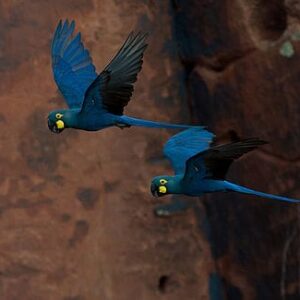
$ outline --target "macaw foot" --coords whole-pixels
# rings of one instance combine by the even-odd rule
[[[159,217],[169,217],[184,212],[190,207],[187,202],[180,200],[173,200],[173,201],[167,204],[157,206],[154,210],[155,215]]]
[[[127,128],[131,127],[131,125],[122,123],[117,123],[114,125],[121,129]]]

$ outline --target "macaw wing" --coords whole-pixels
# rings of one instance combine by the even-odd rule
[[[186,166],[186,161],[191,157],[198,153],[207,149],[214,138],[214,134],[206,130],[199,128],[192,128],[183,131],[173,136],[169,139],[165,145],[163,150],[164,154],[171,162],[173,168],[176,174],[184,174]]]
[[[113,114],[122,115],[124,107],[128,104],[132,95],[134,88],[133,84],[137,79],[137,75],[142,67],[143,59],[143,55],[147,45],[145,41],[147,35],[139,33],[135,34],[132,32],[128,37],[123,45],[116,55],[95,80],[89,88],[85,96],[82,111],[84,111],[92,107],[102,108]]]
[[[224,180],[227,172],[232,162],[240,157],[244,154],[255,149],[259,146],[265,144],[266,142],[256,138],[248,138],[240,141],[222,145],[215,146],[209,149],[199,153],[193,156],[187,160],[186,165],[186,169],[184,177],[184,182],[190,180],[196,176],[201,178],[214,179]]]
[[[88,51],[85,49],[81,40],[81,34],[79,33],[75,36],[73,36],[75,25],[73,20],[70,24],[67,19],[63,24],[60,20],[53,37],[51,49],[52,63],[52,68],[55,81],[60,91],[63,95],[67,103],[70,108],[80,108],[83,102],[85,93],[87,89],[97,76],[93,63]]]

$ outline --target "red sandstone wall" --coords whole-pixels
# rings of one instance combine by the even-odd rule
[[[299,94],[300,46],[297,40],[299,1],[184,1],[55,0],[49,1],[0,1],[0,93],[1,109],[0,244],[0,299],[11,300],[51,299],[75,300],[188,299],[192,300],[241,299],[296,299],[299,295],[299,213],[298,207],[245,196],[218,194],[195,202],[195,209],[170,219],[156,219],[151,211],[157,203],[149,194],[149,182],[154,175],[171,172],[170,167],[161,155],[161,146],[172,132],[137,128],[121,131],[115,127],[95,134],[69,130],[58,136],[49,132],[45,121],[48,111],[64,105],[52,78],[49,49],[52,34],[60,17],[75,19],[99,72],[105,66],[132,29],[140,29],[151,33],[143,69],[137,82],[134,97],[127,110],[128,114],[151,119],[178,122],[200,122],[216,132],[220,140],[258,135],[272,144],[236,163],[229,175],[231,179],[265,191],[300,197],[299,179]],[[290,50],[289,40],[293,44],[294,54]]]

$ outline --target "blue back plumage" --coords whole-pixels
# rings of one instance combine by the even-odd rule
[[[179,133],[173,136],[169,139],[165,145],[163,150],[164,154],[171,162],[173,168],[176,174],[184,174],[186,166],[186,161],[190,158],[198,153],[208,149],[214,137],[214,134],[202,128],[190,128]]]
[[[51,50],[52,62],[52,67],[55,81],[59,89],[63,95],[67,103],[70,108],[80,108],[83,102],[85,93],[87,89],[97,76],[93,63],[88,51],[84,47],[82,42],[80,32],[75,36],[73,36],[75,25],[73,20],[70,24],[67,19],[63,24],[61,20],[57,27],[53,38]]]

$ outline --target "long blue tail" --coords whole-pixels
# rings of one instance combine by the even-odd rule
[[[125,124],[127,125],[136,126],[146,127],[153,128],[161,128],[172,129],[170,128],[177,129],[198,128],[204,128],[203,126],[187,125],[178,124],[174,124],[159,122],[152,121],[146,120],[130,117],[124,115],[120,117],[120,121]]]
[[[273,199],[281,201],[291,202],[296,203],[300,203],[300,200],[288,198],[286,197],[274,195],[257,191],[241,186],[227,181],[224,182],[227,190],[232,191],[238,192],[246,194],[255,195],[261,197],[267,198],[269,199]]]

